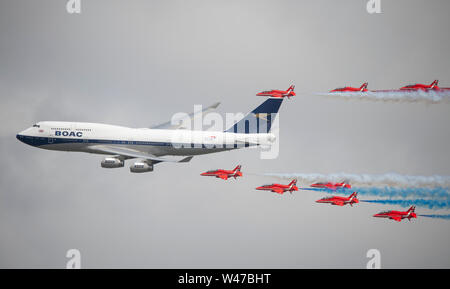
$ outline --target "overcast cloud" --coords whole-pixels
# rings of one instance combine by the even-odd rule
[[[387,103],[326,97],[315,94],[345,85],[358,86],[368,80],[370,89],[389,89],[416,82],[429,83],[438,78],[441,86],[450,87],[449,1],[382,0],[382,14],[367,14],[365,0],[332,1],[140,1],[82,0],[82,14],[68,14],[62,0],[29,1],[21,0],[1,0],[0,5],[0,205],[0,268],[65,268],[66,251],[73,248],[80,249],[84,268],[196,268],[365,268],[367,249],[380,249],[383,268],[450,268],[450,221],[422,218],[400,223],[372,218],[373,214],[392,207],[385,205],[364,203],[345,208],[315,204],[324,194],[307,190],[281,196],[253,189],[257,186],[277,180],[261,173],[353,173],[382,174],[392,172],[408,175],[450,175],[450,103]],[[40,150],[15,140],[15,134],[38,121],[49,120],[101,122],[134,127],[145,127],[169,120],[174,112],[192,112],[194,104],[208,105],[221,100],[220,112],[248,112],[265,99],[254,95],[261,90],[286,87],[296,83],[297,96],[284,102],[280,112],[280,156],[273,160],[260,160],[258,150],[249,149],[195,157],[189,164],[157,164],[153,173],[131,174],[128,168],[109,170],[100,168],[101,156]],[[207,169],[232,168],[242,164],[244,178],[226,181],[198,176]],[[418,208],[419,213],[448,213]]]

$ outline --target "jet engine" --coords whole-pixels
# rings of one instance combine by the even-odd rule
[[[117,158],[112,157],[108,157],[104,159],[103,159],[101,163],[101,167],[104,168],[116,168],[123,167],[124,165],[124,161]]]
[[[134,173],[138,173],[149,172],[153,171],[153,164],[150,164],[146,162],[140,161],[141,162],[136,162],[131,166],[130,167],[130,172]]]

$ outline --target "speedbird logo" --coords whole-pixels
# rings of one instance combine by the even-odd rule
[[[66,131],[55,131],[55,136],[63,136],[68,137],[66,136],[77,137],[82,137],[82,132],[76,132],[70,131],[72,132]]]

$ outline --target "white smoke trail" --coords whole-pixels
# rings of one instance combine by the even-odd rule
[[[383,91],[378,91],[356,92],[338,92],[322,93],[318,93],[318,95],[338,97],[349,99],[371,100],[380,101],[405,102],[420,102],[437,103],[446,100],[450,100],[450,90],[426,91]]]
[[[276,177],[282,179],[290,179],[297,178],[299,182],[310,185],[309,184],[317,182],[340,182],[344,180],[349,181],[352,186],[382,186],[405,187],[450,187],[450,176],[440,176],[436,175],[432,176],[422,176],[402,175],[397,173],[377,174],[352,174],[346,173],[324,174],[312,173],[314,174],[298,173],[265,173],[264,176]]]

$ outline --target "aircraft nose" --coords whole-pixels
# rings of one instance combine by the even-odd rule
[[[19,141],[24,143],[27,144],[31,145],[30,140],[27,138],[26,137],[24,134],[20,133],[19,132],[16,136],[16,137]]]
[[[16,137],[19,141],[29,145],[33,145],[34,143],[34,139],[29,134],[29,129],[26,129],[26,130],[19,132],[16,136]]]

